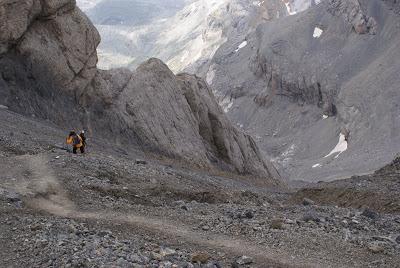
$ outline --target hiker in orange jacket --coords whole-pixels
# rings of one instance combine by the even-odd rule
[[[76,154],[78,149],[80,149],[81,153],[84,153],[84,150],[82,138],[73,131],[72,130],[69,134],[69,135],[66,140],[66,143],[70,145],[72,145],[73,149],[73,153]]]

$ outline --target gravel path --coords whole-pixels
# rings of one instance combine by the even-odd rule
[[[153,158],[134,148],[116,148],[99,140],[89,139],[89,153],[85,155],[72,155],[61,149],[64,133],[51,125],[0,110],[0,119],[4,123],[0,132],[0,266],[7,267],[252,267],[396,267],[400,261],[400,216],[397,210],[387,210],[387,206],[367,208],[368,200],[350,201],[350,196],[345,197],[348,202],[341,204],[340,191],[330,191],[333,186],[357,193],[362,189],[388,196],[395,196],[390,191],[399,181],[398,163],[369,176],[364,176],[327,184],[318,184],[313,187],[296,192],[272,190],[261,186],[262,182],[229,174],[216,174],[180,166],[177,162]],[[331,194],[330,199],[322,199],[315,187]],[[396,203],[397,199],[393,197],[391,201]]]

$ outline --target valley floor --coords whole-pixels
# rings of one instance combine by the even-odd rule
[[[73,155],[62,149],[67,130],[62,132],[56,126],[0,109],[0,267],[7,267],[376,267],[400,267],[400,165],[396,162],[375,174],[336,182],[318,184],[295,192],[263,189],[261,181],[227,174],[216,174],[193,170],[160,159],[156,160],[136,149],[117,148],[100,140],[89,140],[88,154],[84,155]]]

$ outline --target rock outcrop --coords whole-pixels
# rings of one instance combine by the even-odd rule
[[[121,145],[134,145],[205,168],[217,167],[226,170],[263,177],[273,184],[279,184],[279,175],[270,164],[266,163],[253,140],[233,127],[215,101],[212,93],[201,79],[187,74],[175,76],[161,60],[151,59],[141,65],[133,72],[124,69],[101,71],[96,68],[97,59],[96,48],[100,41],[99,34],[89,20],[75,5],[73,0],[58,1],[54,0],[32,1],[5,1],[0,4],[0,18],[2,30],[0,34],[1,51],[0,58],[0,104],[8,106],[13,111],[48,119],[65,128],[81,126],[87,128],[94,134]]]

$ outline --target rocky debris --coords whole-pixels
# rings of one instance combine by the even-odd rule
[[[284,225],[284,221],[281,219],[273,219],[271,222],[270,226],[272,229],[283,230],[285,228]]]
[[[319,216],[316,211],[312,210],[308,211],[303,215],[302,220],[306,222],[320,222],[321,220]]]
[[[398,236],[397,237],[395,241],[399,244],[400,244],[400,235]]]
[[[363,208],[360,214],[360,216],[373,221],[378,220],[382,213],[399,213],[400,209],[400,199],[398,193],[400,186],[398,183],[399,177],[399,158],[397,158],[389,164],[381,168],[377,171],[370,175],[356,176],[347,179],[311,185],[300,190],[294,195],[293,202],[300,203],[305,198],[309,198],[313,200],[318,204],[324,204],[335,205],[345,207]]]
[[[21,256],[43,256],[43,259],[31,260],[30,265],[45,267],[75,267],[79,266],[94,267],[99,267],[116,265],[120,267],[171,267],[173,265],[177,267],[193,267],[197,262],[203,265],[200,267],[217,267],[211,257],[205,254],[195,254],[191,255],[189,251],[185,250],[175,250],[152,243],[145,243],[141,237],[137,236],[128,240],[124,239],[120,239],[108,230],[98,231],[92,227],[84,223],[78,223],[72,220],[38,218],[34,219],[27,217],[23,217],[19,219],[27,225],[20,231],[26,233],[18,251]]]
[[[5,89],[0,92],[0,97],[11,110],[44,118],[59,124],[64,128],[75,128],[81,126],[98,136],[119,144],[132,145],[206,169],[214,169],[253,175],[262,178],[271,185],[283,185],[278,174],[272,164],[266,161],[252,138],[234,128],[216,102],[212,93],[203,80],[190,75],[175,76],[164,63],[156,59],[151,59],[139,66],[135,72],[124,70],[101,71],[96,68],[97,58],[96,49],[100,41],[98,32],[89,20],[75,5],[73,0],[66,1],[47,0],[40,4],[36,0],[29,4],[0,5],[8,11],[1,13],[0,20],[10,22],[15,18],[17,22],[3,25],[0,41],[3,47],[14,46],[12,52],[2,51],[0,62],[0,85]],[[72,110],[74,117],[70,116]]]
[[[376,212],[370,209],[366,208],[361,214],[363,216],[369,218],[373,220],[375,220],[379,218],[379,214]]]
[[[314,205],[316,203],[314,201],[308,198],[304,198],[302,202],[303,205],[306,206]]]
[[[0,188],[0,200],[2,200],[15,205],[17,208],[21,208],[23,204],[21,195],[15,191],[11,190],[8,190]]]
[[[379,254],[385,254],[385,265],[392,267],[399,262],[399,245],[395,240],[398,235],[398,214],[380,213],[380,217],[375,220],[362,216],[363,208],[341,208],[334,205],[322,206],[316,197],[308,197],[316,202],[313,206],[303,206],[301,197],[297,202],[290,202],[291,193],[263,192],[257,184],[250,186],[234,176],[230,178],[211,176],[199,171],[177,168],[171,165],[159,165],[156,160],[147,165],[137,165],[134,159],[144,159],[143,154],[125,155],[115,150],[115,146],[100,142],[91,145],[91,153],[84,157],[71,155],[57,148],[50,148],[40,140],[42,136],[37,134],[45,130],[55,140],[65,138],[62,131],[55,132],[35,120],[29,125],[18,115],[3,111],[8,118],[2,118],[3,125],[0,131],[0,147],[17,122],[24,131],[29,131],[34,139],[26,138],[25,134],[13,130],[14,149],[33,148],[39,144],[48,149],[40,152],[46,165],[55,173],[67,192],[68,196],[82,213],[96,218],[92,220],[76,215],[75,221],[61,216],[54,217],[42,211],[38,213],[32,208],[17,209],[5,199],[0,198],[0,212],[1,236],[6,238],[0,248],[2,266],[17,265],[23,267],[42,266],[72,266],[87,262],[87,266],[94,267],[116,265],[120,266],[171,267],[227,267],[236,261],[238,253],[253,258],[253,264],[238,265],[237,267],[261,266],[265,263],[259,261],[260,255],[252,255],[255,248],[261,252],[268,252],[268,256],[284,256],[287,251],[292,255],[285,262],[318,264],[322,267],[331,266],[350,267],[355,265],[367,266],[374,261]],[[24,184],[25,174],[32,174],[23,167],[29,159],[39,156],[27,154],[0,156],[0,169],[4,171],[0,188]],[[152,224],[159,222],[163,227],[165,222],[183,229],[181,234],[169,236],[158,229],[152,231]],[[114,221],[117,215],[131,215],[147,219],[142,227]],[[218,197],[223,193],[228,195],[229,199],[211,199],[212,195],[203,194],[212,188]],[[376,244],[385,249],[382,253],[374,253],[367,248],[371,244]],[[319,220],[308,220],[302,217],[310,211],[314,212]],[[227,250],[219,245],[227,239],[237,239],[233,244],[229,244]],[[271,228],[276,219],[284,229]],[[205,256],[192,257],[206,251],[210,257],[207,261]],[[198,246],[199,238],[207,241],[203,247]],[[228,249],[236,244],[240,246],[233,253]],[[362,184],[361,187],[374,187],[374,184]],[[42,191],[40,197],[46,198],[48,193]],[[355,184],[361,182],[353,178]],[[52,196],[52,200],[57,200],[57,196]],[[58,192],[50,189],[50,193]],[[251,248],[244,246],[250,244]]]
[[[381,246],[377,243],[372,243],[368,245],[368,249],[373,253],[380,253],[384,252],[384,247]]]
[[[147,163],[147,161],[139,159],[136,159],[135,163],[139,165],[146,165]]]
[[[329,6],[328,11],[335,15],[340,15],[344,17],[346,21],[352,25],[356,33],[360,34],[364,34],[368,33],[374,35],[376,34],[378,29],[378,25],[375,19],[364,14],[362,7],[359,1],[355,0],[345,0],[347,1],[339,0],[329,0]]]
[[[254,218],[254,214],[253,211],[249,210],[247,211],[246,211],[244,215],[247,219],[251,219]]]
[[[200,252],[201,253],[194,253],[191,258],[191,261],[194,263],[199,263],[204,264],[208,262],[211,258],[211,256],[209,254]]]
[[[240,267],[245,265],[249,265],[253,263],[253,259],[250,257],[246,256],[242,256],[238,258],[237,258],[233,264],[232,263],[232,267]]]
[[[400,173],[400,156],[397,156],[390,164],[386,165],[378,170],[376,171],[374,175],[389,175],[393,174]]]

